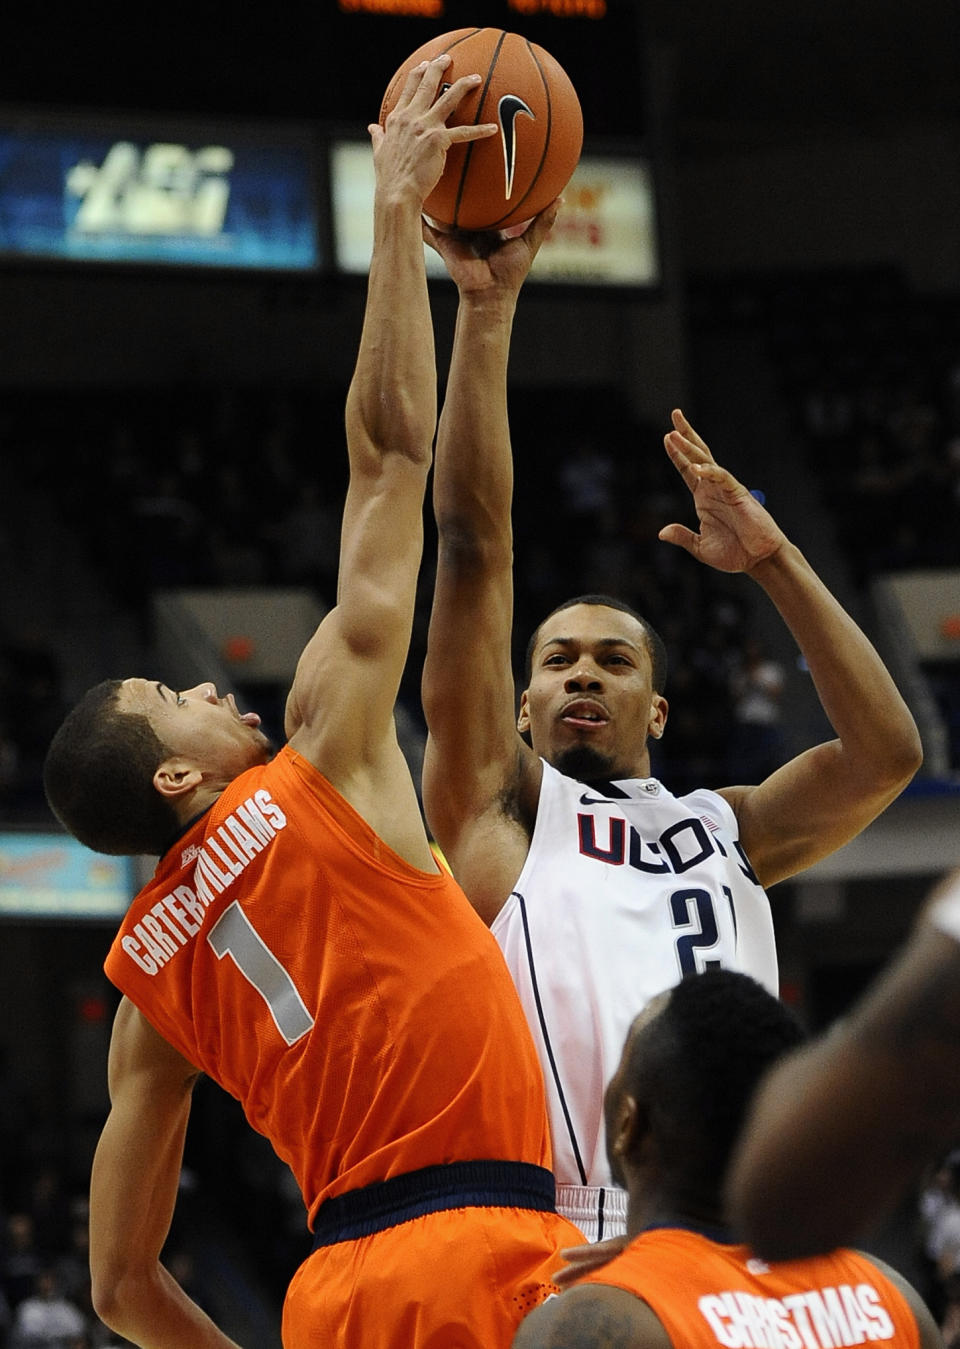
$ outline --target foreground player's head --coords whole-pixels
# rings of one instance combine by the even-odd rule
[[[630,606],[605,595],[583,595],[565,602],[544,619],[533,634],[527,649],[526,687],[521,698],[518,729],[529,736],[532,748],[557,769],[581,780],[611,780],[649,775],[648,737],[660,738],[666,721],[667,703],[662,693],[666,682],[667,661],[664,643],[650,624]]]
[[[92,687],[65,718],[48,748],[43,771],[44,787],[51,810],[69,832],[93,851],[118,855],[161,854],[190,817],[209,806],[226,784],[247,768],[267,761],[272,751],[256,713],[239,714],[232,696],[220,699],[211,683],[178,693],[158,681],[110,679]]]
[[[629,1189],[631,1222],[637,1206],[643,1205],[647,1221],[652,1211],[680,1213],[715,1221],[722,1221],[722,1187],[726,1168],[753,1094],[764,1072],[784,1053],[806,1038],[796,1015],[748,975],[724,970],[710,970],[687,978],[651,1001],[635,1020],[628,1033],[619,1065],[606,1090],[605,1103],[608,1154],[614,1177]]]

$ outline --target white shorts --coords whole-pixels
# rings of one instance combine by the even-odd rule
[[[556,1206],[558,1212],[579,1227],[588,1242],[592,1242],[626,1234],[627,1206],[627,1191],[619,1187],[592,1187],[562,1184],[556,1186]]]

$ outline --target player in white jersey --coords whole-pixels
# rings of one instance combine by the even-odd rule
[[[937,885],[903,949],[844,1018],[816,1040],[778,1065],[761,1087],[730,1174],[730,1210],[753,1246],[772,1259],[793,1258],[859,1239],[873,1230],[928,1167],[940,1161],[960,1141],[960,873],[959,869]]]
[[[677,981],[684,960],[729,962],[770,983],[775,979],[767,907],[760,889],[804,869],[857,834],[899,794],[920,765],[920,743],[914,721],[877,653],[760,503],[724,469],[678,410],[664,447],[694,498],[700,533],[672,523],[659,534],[714,569],[748,574],[773,601],[802,651],[836,738],[809,749],[760,784],[720,787],[705,812],[725,832],[730,870],[701,879],[670,872],[663,828],[652,838],[600,803],[607,782],[666,803],[667,791],[650,780],[649,736],[660,737],[667,721],[662,644],[648,623],[619,600],[590,596],[552,612],[533,636],[531,671],[516,719],[512,647],[512,464],[506,397],[508,352],[516,301],[533,255],[523,236],[471,246],[471,240],[426,230],[458,287],[459,307],[435,462],[434,501],[440,548],[422,692],[429,733],[423,776],[424,805],[432,832],[475,908],[497,933],[529,1008],[554,1106],[551,1123],[564,1211],[592,1238],[610,1234],[609,1211],[618,1201],[596,1143],[602,1135],[602,1082],[644,997]],[[540,843],[540,812],[553,812],[546,763],[575,781],[578,809],[560,831],[586,830],[586,849],[623,848],[622,861],[589,868],[581,886],[570,859],[582,855],[577,841],[557,867],[570,882],[562,891],[540,862],[556,845]],[[528,947],[523,916],[536,915],[536,945]],[[737,871],[733,857],[748,859],[758,886]],[[710,920],[718,923],[718,946],[712,957],[706,939]],[[580,1156],[577,1166],[567,1113]],[[734,897],[725,911],[725,884]]]
[[[491,925],[515,980],[545,1071],[556,1175],[568,1179],[558,1182],[557,1204],[592,1240],[619,1233],[626,1218],[626,1192],[614,1184],[609,1170],[602,1117],[595,1107],[620,1060],[623,1025],[632,1022],[636,1009],[689,973],[720,966],[750,973],[774,995],[779,991],[773,927],[768,900],[740,847],[733,813],[722,797],[705,789],[677,799],[656,779],[628,780],[585,790],[584,785],[544,764],[536,822],[529,852],[514,890]],[[584,991],[591,990],[592,1004],[585,1016]]]

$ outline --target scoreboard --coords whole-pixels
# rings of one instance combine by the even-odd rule
[[[326,20],[337,51],[356,59],[364,75],[353,89],[358,98],[355,110],[378,108],[383,86],[408,53],[436,34],[464,27],[490,26],[520,33],[552,53],[571,77],[582,102],[586,137],[643,136],[647,129],[644,39],[641,6],[634,0],[337,0],[337,14]]]
[[[359,133],[377,116],[386,83],[407,55],[429,38],[460,27],[493,26],[522,33],[549,51],[567,70],[583,102],[586,137],[641,136],[646,132],[643,7],[638,0],[286,0],[278,6],[197,7],[182,0],[164,0],[164,5],[110,9],[110,23],[92,22],[84,6],[59,11],[55,27],[42,4],[19,9],[16,26],[16,60],[6,63],[0,100],[39,108],[90,109],[183,116],[307,122],[336,121]]]

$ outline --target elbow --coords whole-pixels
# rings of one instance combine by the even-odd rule
[[[908,781],[913,778],[922,766],[924,757],[923,745],[918,728],[913,723],[912,732],[909,741],[909,753],[910,759]]]
[[[96,1316],[114,1331],[122,1333],[125,1300],[123,1294],[123,1281],[121,1277],[92,1270],[90,1290],[91,1303]]]
[[[897,798],[917,774],[923,762],[923,748],[919,733],[912,719],[908,718],[903,725],[877,732],[867,744],[859,746],[850,762],[855,778],[883,808]]]
[[[891,781],[891,789],[898,794],[911,782],[923,764],[923,747],[919,732],[912,718],[908,727],[904,727],[903,733],[888,744],[887,751],[888,769]]]
[[[139,1303],[146,1278],[143,1271],[134,1268],[121,1258],[109,1261],[91,1261],[90,1299],[93,1309],[98,1318],[117,1333],[123,1335],[130,1331],[133,1325],[132,1314]]]

